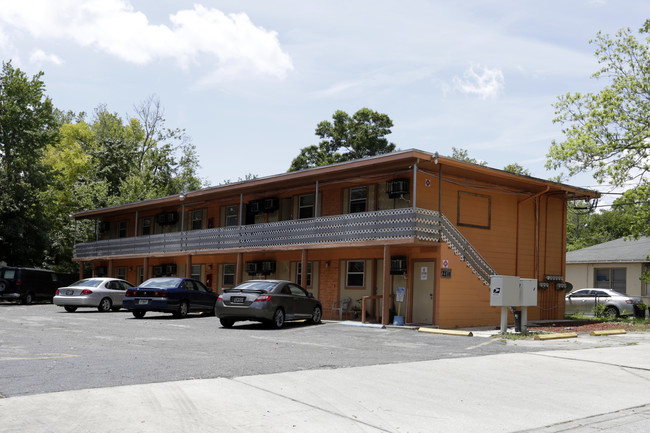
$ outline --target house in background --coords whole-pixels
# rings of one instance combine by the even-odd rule
[[[650,303],[650,285],[642,281],[641,277],[643,273],[650,271],[650,237],[642,237],[636,240],[622,238],[566,253],[566,280],[573,285],[573,289],[590,288],[603,288],[612,289],[630,296],[642,296],[645,303]]]
[[[564,290],[559,290],[564,279],[567,201],[597,198],[597,192],[472,164],[418,150],[406,150],[365,159],[282,174],[103,209],[87,210],[73,215],[75,221],[94,220],[96,239],[75,245],[75,260],[93,269],[93,273],[124,278],[134,283],[160,275],[193,276],[217,292],[252,278],[287,279],[301,284],[322,301],[325,318],[339,318],[338,312],[329,310],[334,303],[349,296],[357,306],[361,300],[374,320],[387,324],[392,310],[399,310],[407,323],[430,324],[446,328],[500,324],[500,308],[490,306],[490,274],[512,275],[536,279],[540,284],[537,307],[529,307],[528,319],[562,319],[564,312]],[[395,294],[405,293],[404,301],[395,306]]]

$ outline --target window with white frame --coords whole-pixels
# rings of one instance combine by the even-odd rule
[[[150,235],[151,233],[151,225],[152,219],[150,218],[143,218],[142,223],[142,230],[141,234],[144,235]]]
[[[312,283],[312,262],[308,262],[307,265],[307,271],[306,278],[305,287],[311,287]],[[297,265],[297,277],[296,281],[300,284],[302,284],[302,262],[298,262]]]
[[[363,187],[355,187],[350,189],[350,213],[366,212],[367,208],[367,189],[364,185]]]
[[[234,286],[235,282],[235,273],[236,265],[234,264],[224,264],[223,267],[222,285],[225,286]]]
[[[203,210],[194,210],[191,214],[191,230],[199,230],[203,228]]]
[[[115,277],[117,278],[126,280],[127,270],[127,268],[125,267],[118,267],[116,268]]]
[[[226,226],[237,226],[239,222],[238,219],[238,210],[239,206],[237,205],[226,206],[225,225]]]
[[[365,261],[347,261],[346,278],[346,287],[365,287]]]
[[[198,280],[201,280],[201,265],[192,265],[191,268],[191,278]]]

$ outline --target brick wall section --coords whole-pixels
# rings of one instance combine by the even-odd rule
[[[339,319],[338,313],[334,316],[332,313],[332,305],[339,300],[339,290],[338,286],[339,264],[337,260],[331,260],[328,269],[323,265],[321,266],[319,290],[319,298],[323,306],[323,317],[326,319]]]
[[[322,208],[320,212],[320,216],[330,216],[337,215],[341,214],[342,210],[342,204],[341,191],[338,189],[334,190],[327,190],[322,192],[322,200],[321,204]]]

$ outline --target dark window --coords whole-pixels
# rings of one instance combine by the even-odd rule
[[[203,228],[203,211],[201,210],[196,210],[192,212],[191,217],[192,218],[191,225],[191,230],[199,230]]]
[[[366,212],[367,207],[367,187],[356,187],[350,189],[350,213]]]
[[[119,237],[121,238],[125,238],[127,235],[127,222],[125,221],[123,221],[119,223]]]
[[[594,287],[599,288],[616,290],[621,293],[626,293],[626,268],[596,268],[594,271]]]
[[[144,218],[142,224],[142,235],[150,235],[151,233],[151,218]]]
[[[310,218],[314,217],[314,195],[312,194],[305,195],[299,196],[299,219]]]
[[[200,280],[201,276],[201,265],[192,265],[191,268],[191,278],[193,278],[197,280]]]
[[[237,226],[238,224],[238,207],[237,205],[234,205],[226,207],[225,226]]]
[[[364,287],[365,261],[347,261],[347,270],[346,287]]]

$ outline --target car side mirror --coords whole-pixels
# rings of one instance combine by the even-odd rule
[[[309,292],[307,292],[307,297],[310,298],[314,298],[314,297],[313,293]]]

